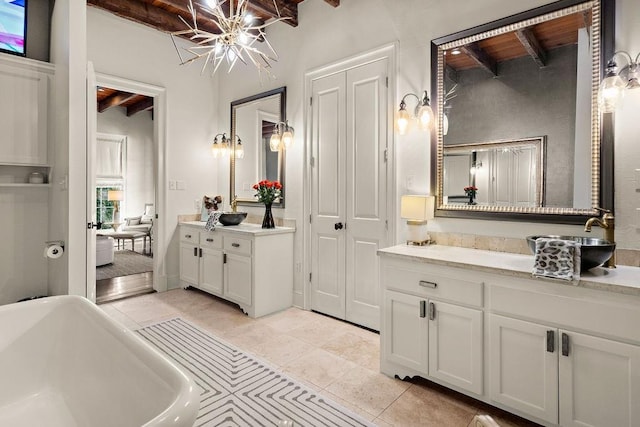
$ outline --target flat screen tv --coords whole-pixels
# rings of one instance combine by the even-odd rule
[[[18,55],[25,56],[26,22],[26,4],[27,0],[0,0],[0,51]]]

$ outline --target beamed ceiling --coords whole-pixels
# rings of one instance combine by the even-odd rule
[[[186,29],[181,17],[190,24],[192,19],[188,9],[189,0],[87,0],[88,5],[102,9],[128,20],[151,27],[160,31],[169,33]],[[298,4],[305,0],[249,0],[248,10],[256,19],[256,24],[280,17],[285,18],[282,22],[294,27],[298,26]],[[98,88],[98,112],[103,112],[112,107],[119,106],[126,108],[128,117],[140,111],[153,110],[153,98],[114,90],[109,88]],[[218,33],[219,29],[213,20],[207,18],[209,14],[203,11],[204,0],[193,0],[199,28],[214,33]],[[339,6],[341,0],[324,0],[333,7]],[[227,0],[222,6],[227,14],[229,9],[229,1]]]

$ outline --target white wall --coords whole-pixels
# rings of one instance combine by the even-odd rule
[[[153,154],[154,145],[152,113],[148,111],[140,112],[128,118],[124,107],[113,107],[97,115],[97,132],[127,136],[126,159],[126,174],[125,179],[126,183],[125,202],[121,207],[121,218],[142,215],[146,203],[154,203],[155,198]]]
[[[86,213],[85,209],[86,187],[86,39],[81,35],[85,34],[86,10],[84,3],[72,0],[57,0],[55,4],[52,18],[51,61],[57,67],[51,96],[52,101],[50,105],[51,115],[54,124],[49,141],[49,157],[54,166],[50,193],[49,240],[62,240],[66,242],[65,253],[61,259],[49,260],[49,294],[73,294],[84,295],[86,291],[86,270],[84,266],[86,258]]]
[[[396,93],[392,109],[397,110],[400,97],[407,92],[417,93],[430,88],[430,40],[548,3],[548,0],[531,0],[516,2],[505,0],[485,0],[473,2],[458,0],[445,2],[416,0],[391,1],[383,0],[349,0],[335,9],[322,1],[307,0],[299,5],[300,26],[294,28],[282,23],[275,23],[267,32],[270,41],[280,55],[280,60],[272,67],[277,79],[261,85],[254,69],[238,67],[230,74],[221,73],[218,97],[219,122],[228,120],[229,103],[233,100],[280,86],[287,86],[287,118],[297,131],[295,146],[287,152],[286,179],[287,202],[285,212],[275,210],[274,215],[295,218],[300,226],[303,219],[304,141],[303,130],[306,101],[303,97],[304,73],[320,66],[394,41],[398,41],[398,68]],[[631,181],[635,168],[640,168],[640,145],[633,136],[638,134],[638,122],[631,119],[640,107],[639,102],[619,113],[617,124],[616,159],[617,163],[616,206],[619,247],[640,249],[635,208],[640,206],[640,197]],[[409,193],[427,193],[429,189],[429,135],[413,131],[404,136],[396,135],[395,147],[396,189],[398,195]],[[582,227],[553,224],[446,219],[430,220],[430,228],[435,231],[470,233],[506,237],[519,237],[539,233],[582,233]],[[635,0],[618,0],[616,48],[637,52],[640,48],[640,4]],[[301,254],[303,249],[302,232],[297,232],[294,253]],[[397,215],[397,242],[403,241],[405,227]],[[296,273],[295,286],[298,299],[304,282],[301,273]],[[228,171],[222,168],[218,177],[219,183],[228,182]],[[248,208],[254,213],[260,214],[262,208]],[[407,188],[407,181],[413,181],[412,188]]]
[[[87,45],[88,59],[94,62],[95,71],[165,88],[167,101],[167,156],[162,158],[166,163],[167,179],[185,181],[186,191],[168,191],[167,210],[165,217],[166,247],[157,249],[165,268],[169,287],[178,286],[178,253],[179,243],[176,231],[177,215],[187,213],[195,213],[194,200],[200,198],[205,194],[221,193],[216,179],[216,163],[211,155],[210,146],[214,135],[220,131],[217,125],[217,112],[215,98],[216,79],[207,74],[201,75],[199,66],[186,67],[180,66],[175,50],[169,36],[147,27],[126,21],[111,14],[91,7],[87,7]],[[168,182],[161,182],[158,186],[168,186]]]

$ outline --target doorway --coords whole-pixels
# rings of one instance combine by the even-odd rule
[[[89,113],[87,163],[87,214],[90,219],[87,236],[87,298],[99,303],[148,292],[167,290],[166,277],[160,260],[164,255],[164,220],[166,189],[160,183],[164,182],[165,170],[161,159],[165,159],[165,90],[161,88],[117,77],[93,73],[90,65],[88,84],[88,109]]]
[[[307,76],[307,87],[311,98],[308,119],[308,150],[311,154],[309,174],[310,198],[308,205],[310,222],[308,238],[309,252],[309,291],[311,309],[379,331],[380,313],[380,299],[377,249],[388,246],[393,234],[389,220],[392,210],[391,169],[388,165],[389,142],[392,141],[389,78],[392,74],[394,46],[390,46]]]

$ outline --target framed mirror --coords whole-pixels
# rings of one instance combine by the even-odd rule
[[[233,154],[230,158],[230,200],[237,196],[238,205],[249,205],[258,204],[254,196],[255,192],[252,186],[262,180],[278,181],[283,185],[282,196],[273,203],[273,207],[284,207],[285,179],[285,151],[282,147],[273,152],[270,147],[270,139],[275,130],[277,123],[285,121],[286,109],[286,86],[231,102],[231,141],[233,141]],[[239,140],[242,147],[243,157],[238,156]]]
[[[612,119],[610,114],[599,115],[597,93],[605,62],[613,53],[613,0],[563,0],[431,41],[432,91],[437,120],[432,136],[432,192],[437,198],[436,216],[469,218],[578,223],[598,214],[596,207],[613,209],[613,154]],[[475,188],[474,201],[470,200],[465,190]]]

